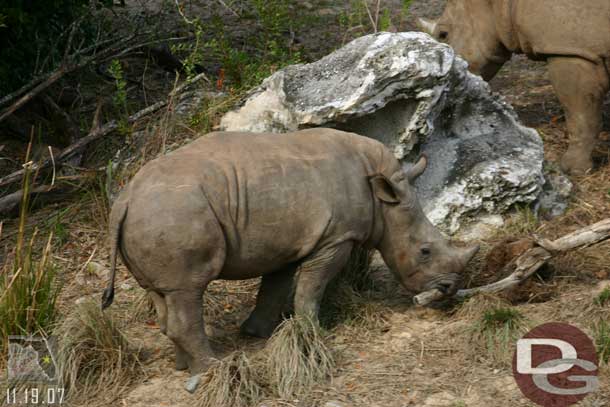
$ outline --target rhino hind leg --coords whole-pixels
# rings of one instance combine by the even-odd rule
[[[160,328],[161,333],[165,335],[167,334],[167,306],[164,297],[160,294],[149,289],[148,294],[154,303],[157,314],[158,324]],[[188,369],[188,355],[180,345],[175,344],[175,350],[176,362],[175,366],[176,370],[184,370]]]
[[[203,303],[201,290],[185,290],[173,291],[165,296],[167,307],[167,336],[174,342],[177,353],[177,367],[184,367],[185,361],[192,375],[205,372],[214,356],[204,329],[203,312]]]
[[[294,302],[295,313],[298,315],[309,315],[317,318],[319,313],[320,303],[327,285],[348,262],[353,246],[353,242],[349,241],[319,251],[308,258],[298,267],[297,281]]]
[[[565,111],[570,141],[569,147],[562,159],[561,166],[564,171],[575,174],[582,174],[591,169],[593,165],[591,155],[602,127],[602,112],[605,95],[609,89],[609,81],[608,74],[604,66],[576,57],[553,57],[548,60],[549,75],[556,93]]]
[[[290,305],[294,292],[294,278],[296,267],[291,266],[276,272],[264,275],[257,295],[256,306],[250,315],[242,325],[240,329],[241,333],[245,335],[263,338],[268,338],[279,324],[284,314],[289,311]]]

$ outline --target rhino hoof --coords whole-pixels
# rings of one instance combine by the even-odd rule
[[[248,318],[241,326],[240,329],[241,334],[247,336],[261,338],[269,338],[273,332],[277,324],[263,323],[257,323],[257,321],[252,318]]]
[[[582,153],[578,151],[574,151],[569,149],[562,158],[561,163],[561,169],[566,173],[573,175],[583,175],[592,169],[593,163],[588,153]]]
[[[193,394],[197,389],[201,381],[202,377],[200,374],[196,374],[198,375],[194,375],[188,379],[186,383],[185,388],[189,393]]]

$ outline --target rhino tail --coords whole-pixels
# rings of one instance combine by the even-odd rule
[[[110,278],[107,288],[104,289],[102,297],[102,311],[112,304],[114,297],[114,288],[116,273],[116,262],[117,254],[121,240],[121,231],[127,212],[128,207],[126,199],[120,199],[120,196],[115,203],[110,214],[109,227],[109,237],[111,248],[111,253]]]

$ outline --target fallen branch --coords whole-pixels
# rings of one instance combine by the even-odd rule
[[[0,215],[7,216],[12,213],[16,213],[17,212],[23,198],[24,189],[17,191],[0,198]],[[32,188],[29,192],[30,196],[35,196],[45,195],[45,202],[52,200],[57,200],[57,198],[62,196],[67,191],[66,188],[50,185],[42,185]],[[58,196],[54,198],[53,196]]]
[[[118,122],[113,120],[100,127],[97,127],[91,130],[88,135],[67,147],[59,154],[54,159],[56,164],[64,162],[74,154],[78,152],[90,143],[110,133],[118,128]],[[164,107],[168,104],[168,100],[164,100],[149,106],[130,116],[127,120],[127,124],[132,124],[144,117],[155,112]],[[206,75],[202,73],[189,80],[177,87],[170,93],[170,97],[177,95],[179,100],[182,98],[181,92],[191,84],[200,80],[204,80],[209,81]],[[15,182],[21,180],[25,172],[25,168],[14,172],[0,179],[0,186],[5,186]],[[40,163],[33,163],[31,167],[31,171],[37,171],[49,167],[52,163],[52,159],[48,159]]]
[[[610,239],[610,218],[580,229],[553,241],[537,238],[535,247],[528,250],[505,266],[503,271],[507,272],[513,270],[509,276],[497,282],[480,287],[458,290],[454,297],[463,298],[471,296],[481,292],[500,292],[523,283],[554,256],[573,250],[582,249]],[[413,300],[416,305],[423,306],[446,297],[438,288],[417,294]]]

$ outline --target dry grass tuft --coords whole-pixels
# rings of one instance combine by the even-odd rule
[[[319,324],[309,316],[302,315],[293,317],[285,321],[278,327],[273,335],[269,340],[263,352],[266,353],[266,367],[268,379],[280,398],[289,399],[308,393],[314,385],[328,378],[331,374],[335,364],[333,356],[329,348],[325,345]]]
[[[131,310],[129,310],[129,316],[127,319],[132,322],[147,322],[153,320],[157,317],[156,310],[154,303],[149,294],[144,290],[140,290],[136,296],[133,302]]]
[[[245,353],[240,351],[235,351],[212,366],[205,374],[199,388],[197,399],[197,407],[247,407],[255,405],[262,397],[263,391],[259,381],[261,377],[257,372],[260,361],[249,359]]]
[[[98,304],[91,302],[86,302],[77,306],[73,312],[54,331],[58,341],[58,361],[63,379],[63,384],[68,390],[71,401],[79,400],[84,402],[96,398],[105,403],[109,403],[117,397],[124,389],[142,375],[143,369],[139,359],[139,351],[127,339],[118,327],[117,323],[109,313],[102,312]]]

